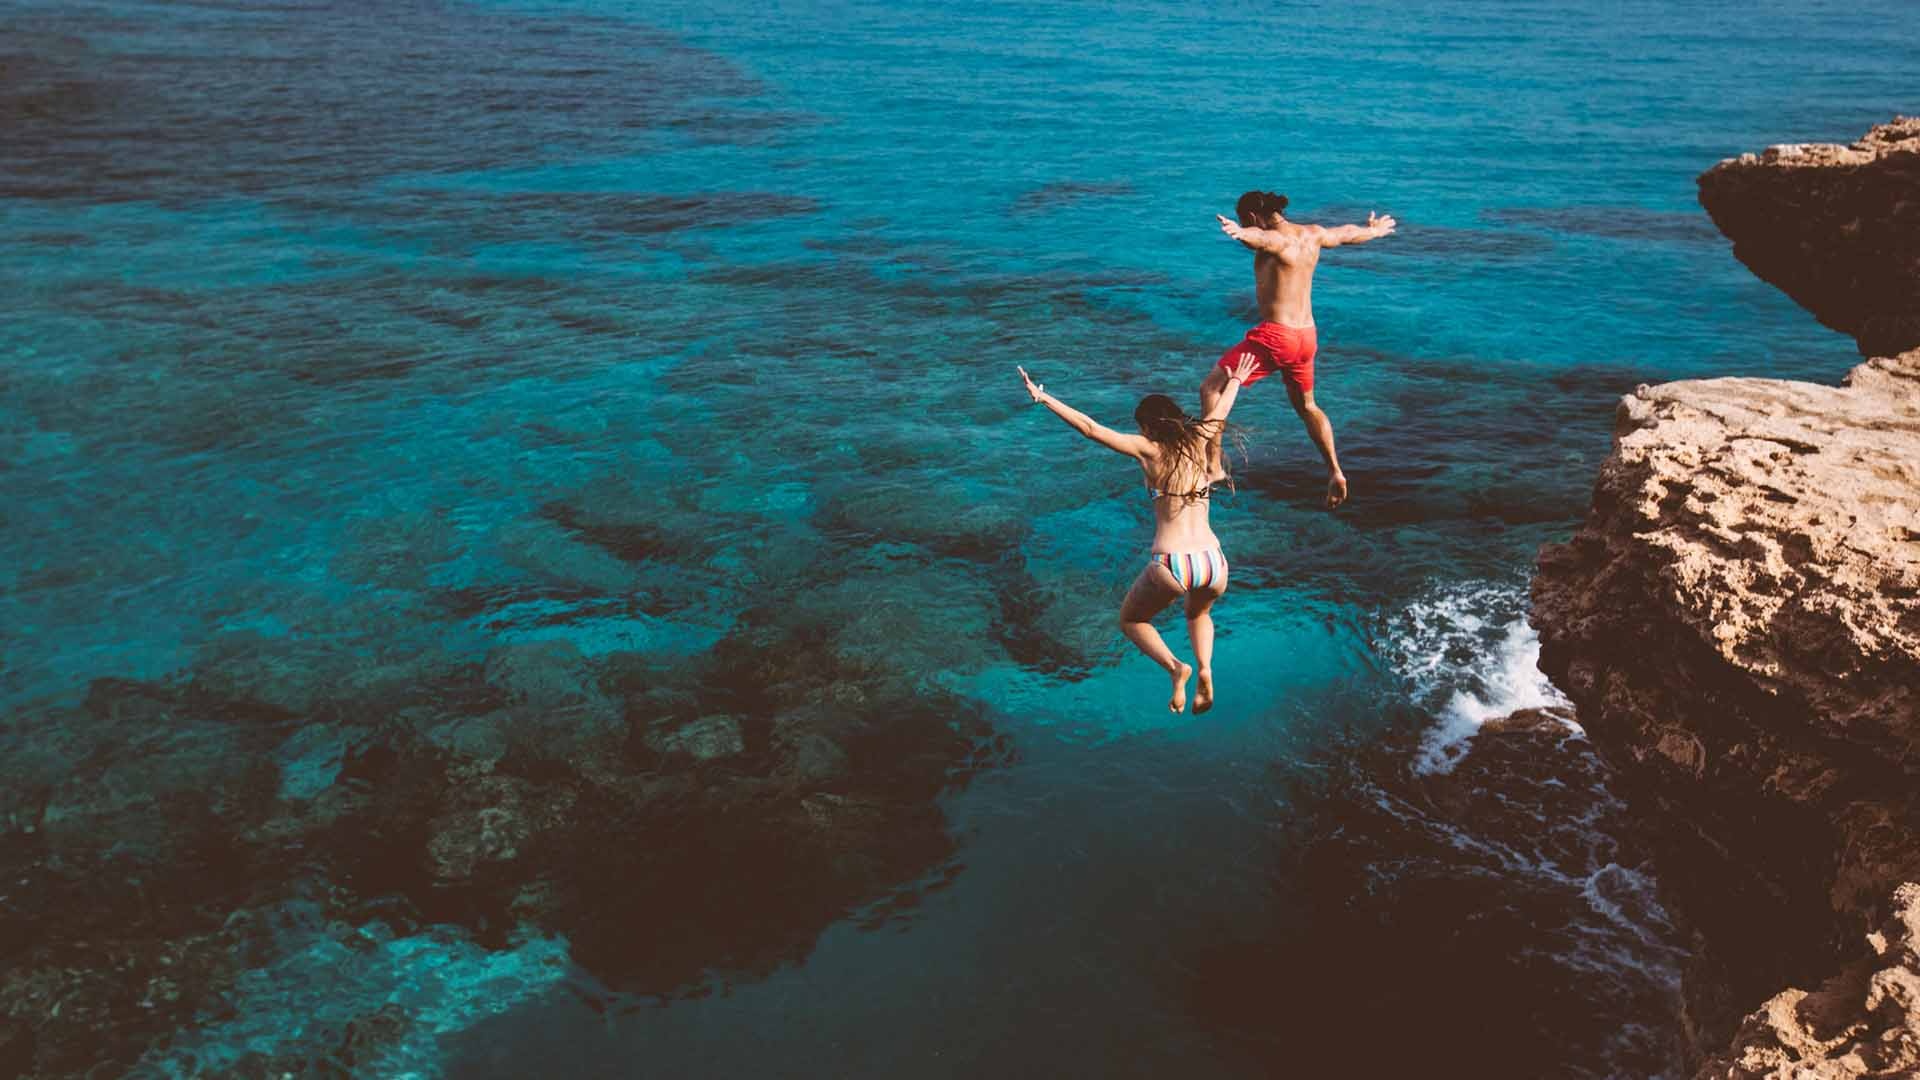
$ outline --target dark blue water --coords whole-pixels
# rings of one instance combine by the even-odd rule
[[[0,9],[0,565],[9,868],[19,869],[8,965],[100,1006],[110,1045],[58,1051],[40,990],[0,998],[49,1075],[99,1062],[179,1075],[325,1059],[364,1075],[1256,1075],[1326,1029],[1327,1002],[1249,1010],[1346,908],[1311,902],[1348,804],[1356,829],[1383,829],[1486,717],[1552,701],[1520,618],[1532,552],[1579,520],[1618,396],[1640,381],[1732,374],[1837,380],[1854,350],[1739,266],[1694,202],[1693,176],[1719,158],[1775,142],[1846,139],[1919,102],[1920,20],[1903,0],[1857,4],[1270,6],[1207,12],[1179,5],[233,3],[12,3]],[[1214,508],[1234,582],[1219,612],[1219,707],[1203,718],[1166,713],[1162,675],[1118,637],[1113,616],[1149,533],[1137,476],[1025,402],[1013,365],[1115,425],[1151,390],[1185,397],[1253,317],[1248,259],[1211,222],[1249,186],[1288,192],[1296,218],[1333,224],[1391,210],[1399,235],[1322,260],[1318,397],[1335,424],[1354,499],[1329,515],[1314,453],[1274,387],[1252,387],[1234,415],[1249,439],[1237,496]],[[1506,944],[1536,982],[1589,983],[1609,1034],[1566,1037],[1566,1075],[1644,1072],[1672,1048],[1670,930],[1638,862],[1604,843],[1577,866],[1420,818],[1429,847],[1564,899],[1570,936]],[[75,915],[93,881],[154,890],[121,939]],[[235,935],[246,948],[155,987],[159,950]],[[1597,779],[1587,810],[1541,807],[1542,829],[1588,828],[1614,810]],[[141,956],[106,990],[82,977],[120,948]],[[1269,981],[1217,974],[1222,951],[1261,957]],[[1551,1021],[1488,1016],[1489,1043]],[[1399,1001],[1355,1005],[1383,1028]]]

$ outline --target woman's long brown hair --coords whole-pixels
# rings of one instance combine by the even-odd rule
[[[1206,449],[1211,439],[1224,435],[1225,420],[1198,420],[1184,413],[1172,399],[1164,395],[1154,394],[1143,398],[1135,412],[1135,419],[1143,434],[1163,450],[1158,470],[1149,470],[1149,478],[1156,489],[1189,502],[1196,501],[1207,487]]]

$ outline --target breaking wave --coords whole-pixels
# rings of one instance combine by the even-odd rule
[[[1387,628],[1382,649],[1406,683],[1415,705],[1435,715],[1436,723],[1424,736],[1415,769],[1424,775],[1451,772],[1465,754],[1470,741],[1486,722],[1525,709],[1568,710],[1571,704],[1538,669],[1540,641],[1525,617],[1526,593],[1522,586],[1488,583],[1437,587],[1408,606]],[[1578,730],[1569,714],[1564,721]]]

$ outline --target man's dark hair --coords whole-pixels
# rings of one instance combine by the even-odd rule
[[[1236,205],[1236,215],[1243,226],[1255,218],[1263,218],[1268,214],[1284,212],[1290,200],[1284,195],[1272,192],[1248,191],[1241,196]]]

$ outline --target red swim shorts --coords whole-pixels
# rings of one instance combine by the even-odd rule
[[[1242,341],[1226,351],[1217,364],[1230,371],[1237,365],[1240,354],[1251,351],[1258,359],[1257,366],[1245,381],[1249,385],[1277,372],[1288,386],[1304,393],[1312,392],[1314,385],[1314,358],[1317,352],[1316,327],[1297,327],[1271,322],[1261,322],[1250,328]]]

